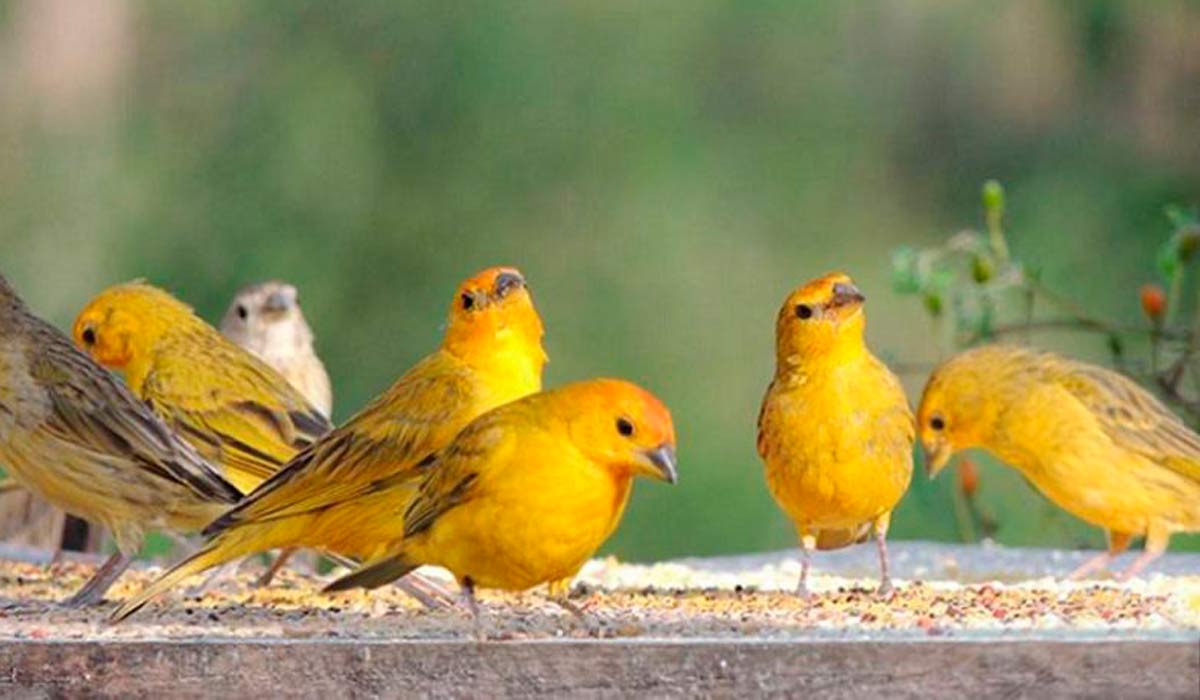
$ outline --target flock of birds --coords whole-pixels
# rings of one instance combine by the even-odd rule
[[[119,621],[194,574],[265,552],[281,552],[261,585],[298,549],[318,551],[351,569],[325,589],[374,588],[394,581],[430,607],[452,600],[443,587],[412,572],[423,564],[451,571],[472,608],[476,586],[520,591],[548,583],[550,596],[566,607],[571,579],[618,525],[636,475],[674,484],[677,478],[675,427],[666,405],[645,389],[620,379],[591,379],[543,391],[543,326],[524,278],[515,268],[495,267],[464,280],[454,292],[442,344],[351,418],[335,427],[330,420],[331,388],[292,286],[275,282],[248,288],[236,297],[218,331],[168,292],[139,281],[104,290],[79,313],[69,337],[33,314],[0,276],[0,460],[12,481],[56,508],[108,529],[118,549],[66,604],[96,604],[127,568],[151,529],[205,536],[205,544],[111,613]],[[1200,530],[1200,438],[1139,385],[1110,370],[1031,349],[998,345],[968,350],[934,370],[915,417],[897,379],[864,343],[864,296],[848,276],[834,272],[803,285],[788,295],[777,317],[776,369],[760,412],[758,446],[771,492],[795,525],[804,557],[799,592],[806,595],[811,553],[874,539],[879,551],[882,593],[890,590],[886,536],[892,512],[912,480],[914,442],[921,440],[932,476],[959,450],[984,447],[1020,471],[1044,494],[1077,517],[1107,530],[1110,547],[1073,574],[1082,577],[1106,566],[1137,537],[1146,537],[1145,551],[1120,576],[1134,576],[1166,549],[1171,533]]]

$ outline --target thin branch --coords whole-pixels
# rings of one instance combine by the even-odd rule
[[[1023,333],[1033,330],[1056,330],[1101,333],[1107,335],[1135,335],[1157,337],[1162,339],[1184,341],[1190,339],[1192,333],[1185,331],[1158,330],[1151,328],[1113,324],[1089,318],[1060,318],[1058,319],[1043,319],[1026,322],[996,326],[990,330],[989,336],[998,337]],[[968,343],[972,344],[982,339],[982,335],[974,332],[968,339]]]

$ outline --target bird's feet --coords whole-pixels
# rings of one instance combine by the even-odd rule
[[[1082,580],[1099,571],[1106,569],[1115,557],[1110,552],[1102,552],[1086,561],[1067,576],[1067,580],[1072,581],[1077,581]]]
[[[550,598],[554,603],[571,614],[590,637],[596,637],[600,636],[600,626],[593,616],[586,612],[588,608],[591,604],[591,600],[586,601],[581,605],[576,604],[564,596],[557,596]]]

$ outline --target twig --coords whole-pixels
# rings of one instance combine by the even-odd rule
[[[1086,332],[1094,332],[1106,334],[1159,336],[1163,339],[1181,341],[1191,339],[1192,333],[1184,331],[1159,331],[1149,328],[1114,324],[1090,318],[1059,318],[1057,319],[1042,319],[1029,322],[996,326],[990,330],[988,336],[995,337],[1024,333],[1031,330],[1060,330]],[[982,339],[982,334],[975,333],[968,337],[968,344],[972,344]]]

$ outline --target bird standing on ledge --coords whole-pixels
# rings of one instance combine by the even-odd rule
[[[674,484],[677,479],[675,430],[668,410],[655,396],[631,383],[611,378],[574,383],[504,405],[475,419],[419,473],[390,485],[397,503],[406,503],[404,536],[395,547],[327,587],[326,591],[378,587],[426,563],[445,567],[457,577],[474,608],[474,586],[518,590],[572,578],[617,527],[628,501],[634,476],[644,476]]]
[[[873,533],[878,546],[881,571],[880,593],[891,592],[886,536],[892,511],[910,485],[915,431],[912,414],[899,381],[867,348],[864,339],[864,297],[848,276],[835,272],[801,286],[788,296],[777,317],[776,370],[763,402],[758,423],[758,451],[765,464],[767,481],[772,494],[796,527],[804,556],[798,591],[806,596],[812,550],[838,548],[861,542]]]

